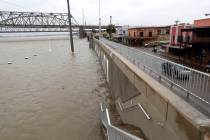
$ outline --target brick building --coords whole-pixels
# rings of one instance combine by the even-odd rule
[[[193,27],[193,25],[188,24],[184,24],[184,23],[182,24],[171,26],[170,31],[170,43],[171,47],[180,46],[182,41],[182,40],[186,40],[187,42],[187,40],[191,41],[192,39],[192,32],[182,32],[182,29],[189,29]]]
[[[170,28],[170,26],[161,26],[157,27],[141,27],[129,28],[128,31],[128,37],[123,42],[133,46],[139,46],[143,45],[148,42],[155,41],[162,41],[169,40]]]
[[[194,22],[194,26],[197,27],[210,27],[210,18],[206,18],[208,19],[203,19],[195,20]]]
[[[185,34],[192,33],[192,39],[190,40],[182,40],[182,43],[188,45],[192,45],[192,50],[191,48],[190,56],[195,57],[202,62],[200,63],[203,64],[207,64],[210,60],[210,18],[206,18],[208,19],[203,19],[195,20],[194,22],[194,26],[192,28],[184,29],[181,30],[182,34]]]

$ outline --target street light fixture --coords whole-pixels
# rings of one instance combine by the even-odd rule
[[[210,13],[206,13],[205,16],[210,16]]]
[[[73,38],[72,29],[72,25],[71,20],[72,16],[70,12],[70,7],[69,0],[67,0],[68,16],[69,26],[70,40],[71,48],[72,54],[74,51],[74,47]]]
[[[85,24],[85,20],[84,9],[82,9],[83,19],[83,27]]]

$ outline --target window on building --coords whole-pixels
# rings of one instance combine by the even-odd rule
[[[123,31],[124,36],[125,35],[125,31]]]
[[[160,34],[161,36],[161,30],[159,29],[157,31],[159,36]]]
[[[149,32],[149,37],[152,37],[152,32]]]
[[[178,42],[181,43],[182,41],[182,36],[178,36]]]
[[[130,36],[130,31],[129,33],[129,38]]]
[[[168,28],[166,31],[167,36],[168,35],[170,34],[170,30]]]
[[[134,36],[135,38],[136,34],[134,31]]]
[[[143,37],[144,35],[144,33],[142,32],[140,32],[140,37]]]
[[[175,36],[172,37],[172,41],[174,44],[175,40]]]
[[[186,38],[186,42],[190,42],[190,36],[187,36]]]

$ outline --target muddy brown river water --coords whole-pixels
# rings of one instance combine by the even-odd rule
[[[99,120],[99,105],[107,91],[105,84],[104,76],[95,54],[88,46],[88,42],[84,40],[75,39],[75,55],[71,54],[70,50],[68,37],[54,37],[14,38],[8,38],[0,39],[0,140],[101,140]],[[12,62],[12,64],[8,64],[8,62]]]

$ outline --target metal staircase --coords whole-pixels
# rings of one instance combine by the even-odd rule
[[[119,128],[112,125],[110,121],[109,112],[107,108],[103,106],[105,105],[101,104],[100,106],[101,106],[100,116],[102,125],[106,128],[107,132],[107,134],[108,140],[144,140],[142,139],[137,137]]]

